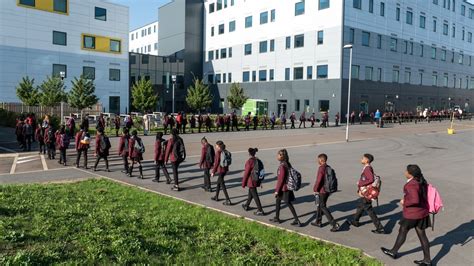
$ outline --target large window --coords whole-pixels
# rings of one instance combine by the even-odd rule
[[[210,51],[208,51],[208,61],[210,61],[214,59],[214,51],[212,50]]]
[[[392,75],[392,82],[394,83],[398,83],[399,81],[399,70],[393,70]]]
[[[245,19],[245,28],[249,28],[252,27],[252,16],[247,16]]]
[[[67,5],[68,0],[53,0],[53,10],[57,12],[66,13],[67,13],[68,8]]]
[[[109,69],[109,80],[112,81],[120,81],[120,69]]]
[[[369,0],[369,13],[373,13],[374,4],[374,0]]]
[[[95,37],[91,36],[84,36],[83,43],[84,48],[91,49],[95,49]]]
[[[419,27],[425,29],[426,25],[426,17],[421,15],[420,16]]]
[[[53,31],[53,44],[57,45],[61,45],[66,46],[67,44],[67,33],[63,32]]]
[[[229,24],[229,32],[234,32],[235,30],[235,26],[236,24],[235,19],[234,21],[230,21]]]
[[[321,10],[326,9],[330,7],[330,0],[319,0],[319,8],[318,6],[319,10]]]
[[[360,77],[360,66],[358,65],[352,65],[351,78],[354,79],[359,79]]]
[[[380,4],[380,16],[384,16],[385,14],[385,4],[386,3],[382,2]]]
[[[395,38],[391,38],[390,43],[390,50],[396,52],[397,50],[397,39]]]
[[[294,69],[293,78],[294,80],[298,80],[303,79],[304,75],[303,73],[304,73],[303,67],[295,67]]]
[[[272,81],[274,80],[274,69],[270,69],[269,72],[269,80]]]
[[[250,72],[248,71],[244,71],[243,74],[243,82],[249,82],[250,80]]]
[[[324,31],[318,31],[317,34],[317,44],[319,45],[324,43]]]
[[[105,21],[107,20],[107,10],[103,8],[97,7],[95,7],[95,19]]]
[[[95,68],[93,67],[88,67],[84,66],[83,69],[83,74],[82,74],[85,79],[95,80]]]
[[[295,3],[295,16],[301,15],[305,13],[305,2],[303,1],[301,2],[299,2]]]
[[[275,11],[276,13],[275,9],[272,9],[270,12],[271,16],[270,20],[272,21],[270,22],[275,22],[276,16],[276,14]]]
[[[370,33],[368,32],[363,31],[362,34],[362,45],[365,46],[370,46]]]
[[[285,45],[285,49],[290,49],[291,47],[291,36],[287,36],[286,38]]]
[[[227,48],[222,48],[220,52],[221,52],[221,57],[220,55],[221,59],[223,59],[227,58]]]
[[[362,0],[353,0],[353,8],[361,9],[362,7]]]
[[[257,81],[257,75],[256,71],[252,71],[252,81],[255,82]]]
[[[285,68],[285,79],[286,81],[290,80],[290,68]]]
[[[211,3],[209,6],[209,13],[211,13],[215,12],[215,3]]]
[[[443,35],[446,35],[447,37],[449,29],[448,24],[444,23],[443,26]]]
[[[401,11],[400,7],[397,7],[396,10],[396,21],[400,21],[400,15]]]
[[[67,78],[67,66],[62,64],[53,64],[52,75],[52,76],[57,77],[61,77],[61,72],[65,73],[64,74],[64,78]]]
[[[307,66],[307,79],[310,80],[313,78],[313,67],[311,66]]]
[[[317,66],[317,79],[324,79],[328,78],[328,65],[321,65]]]
[[[365,67],[365,80],[370,81],[372,80],[373,76],[373,68],[371,67],[367,67],[369,66]]]
[[[260,24],[264,24],[268,23],[268,12],[266,11],[261,13],[260,14]]]
[[[300,101],[301,100],[297,99],[295,101],[295,111],[300,111]]]
[[[110,40],[110,51],[113,52],[121,52],[121,42],[117,40]]]
[[[410,25],[414,24],[413,23],[413,13],[411,11],[407,11],[406,14],[406,23]]]
[[[35,0],[19,0],[19,4],[22,5],[28,6],[35,7]]]
[[[224,34],[225,28],[224,29],[224,24],[220,24],[218,27],[218,33],[219,35]]]
[[[222,0],[217,0],[217,11],[221,10],[222,8]]]
[[[252,53],[252,44],[245,44],[244,49],[244,55],[251,55]]]
[[[405,83],[410,84],[411,82],[411,72],[409,71],[405,71]]]
[[[299,34],[301,35],[295,35],[294,40],[294,48],[297,48],[304,47],[304,34]]]
[[[432,47],[431,50],[431,57],[432,59],[436,59],[436,49],[437,51],[436,47]]]
[[[259,53],[266,53],[268,50],[268,42],[266,41],[261,41],[259,44]]]
[[[267,71],[265,70],[259,70],[259,81],[266,81],[267,79]]]

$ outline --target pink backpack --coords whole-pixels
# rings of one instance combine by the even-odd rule
[[[432,230],[434,230],[434,220],[435,214],[437,214],[443,207],[443,202],[441,197],[439,193],[435,187],[430,184],[428,184],[427,197],[429,213],[433,214],[432,215],[433,221]]]

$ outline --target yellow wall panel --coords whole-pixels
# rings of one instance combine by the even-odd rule
[[[122,45],[122,43],[120,39],[110,38],[111,37],[100,36],[91,34],[87,34],[83,33],[85,34],[81,34],[81,46],[83,50],[99,52],[121,54],[122,49],[122,46],[119,52],[114,52],[110,51],[110,41],[113,40],[120,41],[120,45],[121,47]],[[90,36],[95,37],[95,49],[91,49],[87,48],[84,47],[84,37],[86,36]]]
[[[69,15],[69,0],[67,0],[67,11],[66,13],[60,12],[58,12],[54,10],[54,0],[35,0],[35,7],[30,6],[26,5],[22,5],[20,2],[20,0],[17,0],[17,4],[18,6],[23,7],[35,9],[50,12],[65,15]]]

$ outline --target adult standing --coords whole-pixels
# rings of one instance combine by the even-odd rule
[[[215,150],[214,165],[211,174],[212,177],[217,174],[218,176],[215,196],[210,199],[215,201],[219,201],[219,193],[221,189],[223,190],[226,200],[223,204],[228,206],[232,204],[228,195],[224,179],[226,175],[229,170],[229,166],[231,162],[230,152],[227,151],[225,145],[223,141],[217,141],[215,146]]]
[[[88,170],[88,150],[90,146],[90,137],[89,133],[85,131],[82,125],[81,124],[80,131],[76,133],[75,140],[75,148],[77,153],[76,162],[76,168],[79,168],[81,155],[83,154],[84,162],[84,168]]]
[[[204,185],[201,187],[207,192],[212,192],[211,185],[210,176],[210,172],[213,167],[215,156],[215,152],[213,146],[208,143],[207,139],[204,136],[201,140],[202,147],[201,150],[201,155],[199,165],[202,170],[203,168],[204,174]]]
[[[132,177],[134,165],[138,163],[139,171],[139,179],[143,179],[143,171],[142,166],[143,154],[145,151],[145,147],[143,143],[141,138],[138,137],[138,133],[137,130],[133,130],[132,135],[129,140],[129,155],[132,162],[131,166],[129,168],[128,177]]]
[[[263,166],[259,160],[256,156],[258,149],[256,148],[249,148],[248,151],[250,158],[246,161],[242,181],[242,188],[248,187],[248,197],[246,202],[242,206],[245,211],[249,210],[252,199],[254,200],[258,211],[253,213],[254,215],[263,216],[264,212],[259,198],[257,189],[260,185],[255,181],[253,177],[260,173],[255,173],[256,169],[256,164]]]
[[[104,128],[100,127],[98,129],[98,134],[96,138],[95,153],[96,159],[93,170],[97,172],[97,167],[99,163],[100,159],[104,159],[106,168],[106,172],[110,172],[109,168],[108,155],[109,157],[110,143],[109,138],[105,135]]]
[[[123,128],[122,132],[122,136],[120,137],[118,149],[118,155],[122,157],[123,164],[124,170],[122,170],[122,173],[124,173],[128,175],[129,171],[129,164],[128,157],[130,156],[129,151],[130,153],[130,136],[129,131],[127,128]]]
[[[147,113],[145,111],[145,114],[143,116],[143,121],[144,135],[147,136],[150,129],[150,119]]]
[[[414,228],[420,241],[424,256],[423,260],[417,260],[413,263],[420,265],[431,265],[430,246],[428,239],[424,230],[432,225],[429,216],[427,196],[428,185],[418,165],[408,165],[405,172],[405,176],[407,180],[403,188],[404,196],[400,203],[403,208],[403,216],[399,223],[400,227],[396,241],[391,250],[383,247],[381,249],[385,254],[395,259],[398,257],[398,251],[405,241],[409,231]]]
[[[152,181],[158,183],[160,178],[160,169],[162,170],[164,174],[166,179],[166,183],[169,184],[171,183],[171,179],[167,170],[166,165],[165,167],[164,156],[165,154],[164,149],[166,141],[163,138],[163,133],[161,132],[157,132],[156,136],[155,145],[154,155],[155,169],[155,177]]]
[[[279,219],[282,200],[285,201],[293,216],[294,220],[291,224],[299,227],[301,224],[299,220],[294,207],[292,203],[295,199],[294,192],[288,189],[287,185],[290,173],[291,165],[289,161],[289,157],[286,149],[283,149],[277,152],[277,159],[280,163],[279,167],[277,171],[277,183],[275,189],[274,195],[276,199],[276,206],[275,217],[269,220],[272,222],[277,223],[281,223],[281,220]]]
[[[179,132],[176,128],[172,128],[172,135],[168,141],[167,144],[165,156],[165,162],[171,161],[172,169],[173,169],[174,185],[171,189],[175,191],[179,191],[179,184],[178,169],[180,164],[185,160],[186,156],[186,152],[184,143],[183,139],[179,136]]]

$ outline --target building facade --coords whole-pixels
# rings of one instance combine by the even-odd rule
[[[71,80],[82,75],[94,80],[97,95],[106,112],[124,112],[129,109],[128,103],[129,93],[129,66],[128,51],[129,13],[127,7],[100,0],[6,0],[0,2],[0,101],[7,102],[18,102],[15,88],[24,76],[28,76],[35,79],[35,84],[39,85],[47,76],[58,75],[63,72],[67,92],[71,88]]]
[[[156,21],[134,30],[129,33],[129,51],[133,53],[147,54],[152,55],[158,55],[158,37],[159,25],[158,21]]]
[[[474,5],[467,1],[439,0],[390,1],[370,0],[305,0],[278,1],[262,0],[206,0],[204,4],[204,33],[203,77],[212,87],[217,100],[215,106],[224,111],[229,110],[226,98],[231,82],[239,82],[251,98],[268,100],[270,112],[317,112],[329,110],[331,117],[337,112],[346,112],[349,71],[349,51],[342,48],[347,44],[353,44],[351,110],[370,112],[379,109],[387,111],[405,110],[412,111],[422,108],[440,109],[455,105],[468,106],[474,99],[474,44],[471,37],[474,32]]]

